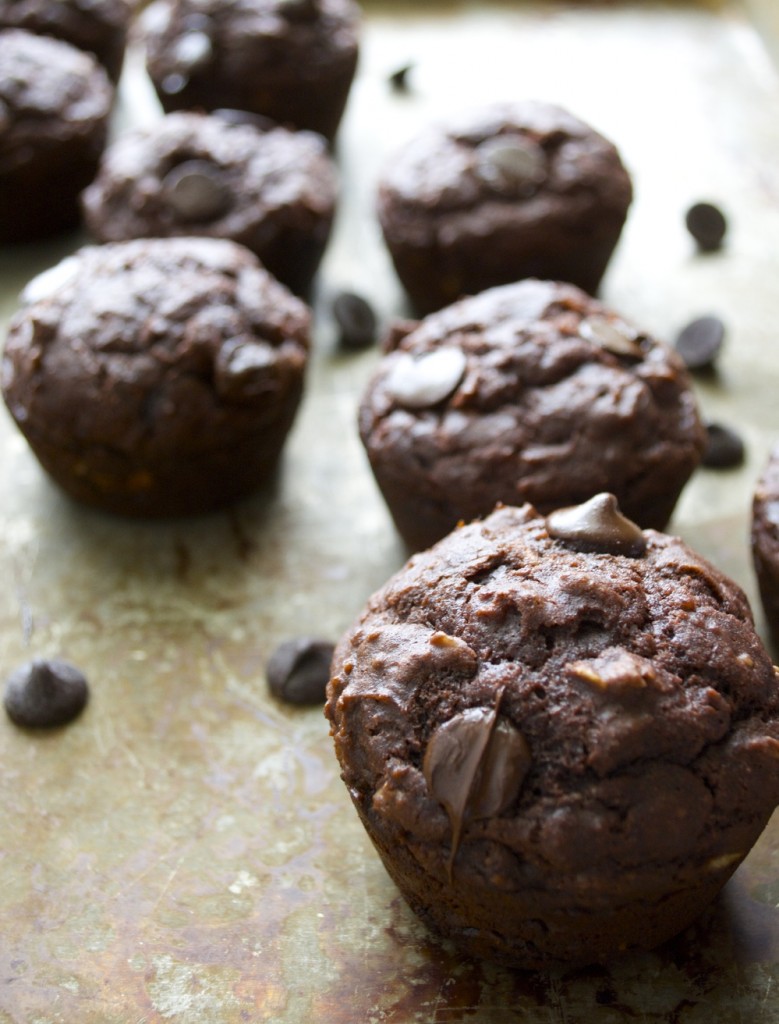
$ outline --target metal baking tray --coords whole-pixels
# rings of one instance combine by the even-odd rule
[[[439,114],[492,99],[532,97],[560,102],[616,141],[634,177],[637,197],[601,293],[605,300],[648,330],[670,340],[690,318],[714,312],[729,328],[717,374],[695,382],[704,416],[738,428],[746,444],[747,460],[738,470],[698,472],[683,495],[671,528],[740,582],[759,611],[748,546],[750,503],[757,476],[779,432],[776,243],[779,236],[779,79],[771,59],[774,0],[734,3],[589,2],[417,3],[366,3],[362,61],[337,149],[344,197],[316,299],[316,345],[305,400],[274,489],[220,515],[160,524],[122,521],[74,506],[45,478],[4,409],[0,409],[0,574],[0,666],[4,674],[34,655],[60,655],[83,667],[91,683],[91,700],[81,719],[51,734],[25,733],[0,714],[0,1024],[235,1024],[239,1022],[400,1024],[526,1022],[681,1024],[779,1021],[773,986],[779,974],[779,819],[775,819],[716,904],[691,929],[657,951],[586,971],[523,974],[464,959],[427,932],[402,902],[364,835],[338,774],[325,719],[319,709],[298,710],[273,702],[266,689],[263,666],[278,641],[304,632],[335,640],[404,557],[356,437],[356,402],[379,352],[346,354],[339,349],[329,301],[341,287],[363,293],[386,321],[406,311],[372,212],[376,175],[393,148]],[[0,321],[4,327],[24,282],[84,241],[75,235],[52,244],[0,251]],[[731,229],[722,252],[700,256],[684,226],[684,210],[699,198],[720,203]],[[121,87],[115,130],[159,114],[138,54],[131,53]],[[409,65],[407,93],[391,89],[388,76]]]

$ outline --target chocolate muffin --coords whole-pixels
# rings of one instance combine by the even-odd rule
[[[114,91],[105,71],[92,56],[64,42],[16,29],[0,30],[0,244],[41,240],[77,226],[80,220],[79,194],[94,177],[106,141]]]
[[[632,197],[632,183],[615,146],[586,124],[558,106],[528,101],[478,109],[427,129],[391,156],[378,187],[378,214],[385,241],[397,273],[417,314],[429,313],[466,295],[529,277],[555,279],[573,283],[594,295],[622,231]]]
[[[82,196],[86,224],[97,242],[119,241],[133,238],[189,235],[228,238],[245,245],[257,255],[268,271],[298,294],[307,294],[328,240],[336,204],[338,186],[335,166],[322,137],[312,132],[293,132],[270,124],[266,131],[252,123],[238,123],[221,117],[182,112],[169,114],[153,125],[127,132],[105,151],[97,177]]]
[[[543,512],[579,502],[604,489],[616,494],[626,514],[642,526],[661,529],[667,524],[681,490],[701,458],[706,440],[687,373],[678,354],[571,284],[530,280],[487,290],[418,321],[400,323],[363,395],[359,412],[360,434],[376,479],[401,535],[412,549],[426,547],[463,521],[489,513],[498,501],[508,504],[532,503]]]
[[[768,627],[775,647],[779,648],[779,444],[772,450],[757,484],[753,498],[751,536],[753,562],[758,583],[760,596]]]
[[[11,321],[2,364],[2,391],[9,410],[45,470],[71,497],[105,511],[134,516],[171,516],[204,512],[226,505],[252,492],[272,475],[301,397],[309,344],[310,310],[269,274],[248,250],[230,241],[196,238],[138,240],[83,248],[32,281],[22,295],[23,305]]]
[[[128,0],[59,0],[53,3],[49,0],[0,0],[0,28],[18,28],[38,34],[57,38],[92,54],[105,69],[112,80],[117,83],[122,69],[132,8]]]
[[[360,10],[354,0],[155,0],[140,21],[140,37],[145,47],[148,71],[164,110],[232,108],[255,112],[286,126],[314,130],[332,141],[339,126],[356,68],[359,42]]]
[[[411,907],[434,929],[467,952],[526,968],[606,962],[620,953],[651,948],[686,928],[711,901],[756,841],[779,799],[779,681],[754,628],[747,600],[739,587],[676,538],[638,527],[622,516],[612,495],[600,494],[586,504],[542,516],[530,506],[500,508],[484,520],[459,528],[432,548],[414,557],[376,594],[336,648],[326,708],[342,773],[355,807],[388,871]]]

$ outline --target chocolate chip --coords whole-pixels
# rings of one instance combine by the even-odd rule
[[[163,189],[169,205],[180,220],[187,222],[203,222],[215,219],[225,213],[230,205],[230,193],[221,177],[217,167],[205,160],[190,160],[177,165],[166,174],[162,182]]]
[[[646,546],[646,540],[640,528],[620,512],[616,497],[604,491],[582,504],[559,509],[547,516],[546,525],[550,537],[564,541],[578,550],[624,555],[636,557],[644,553]]]
[[[637,333],[624,322],[617,320],[613,320],[601,315],[593,315],[586,318],[581,322],[579,330],[582,337],[589,341],[614,354],[640,360],[643,356],[643,351],[639,342]]]
[[[701,251],[714,251],[720,248],[727,230],[727,220],[719,207],[709,202],[698,202],[690,207],[686,213],[685,222],[688,230],[697,243]]]
[[[7,714],[16,724],[31,728],[47,728],[63,725],[75,718],[83,710],[88,698],[88,686],[86,678],[78,668],[64,661],[55,659],[36,659],[21,666],[11,673],[6,682],[4,704]]]
[[[375,313],[371,305],[362,297],[355,293],[345,291],[338,294],[335,298],[332,305],[333,315],[340,332],[339,337],[340,344],[345,348],[352,349],[366,348],[375,342],[377,325]]]
[[[259,339],[253,341],[240,339],[231,339],[224,343],[218,353],[214,362],[214,380],[216,392],[223,401],[254,404],[274,387],[273,375],[268,371],[275,361],[275,352],[272,345]]]
[[[531,764],[530,748],[520,730],[504,717],[499,717],[499,707],[503,691],[501,691],[493,708],[471,708],[457,714],[434,731],[428,743],[423,760],[423,772],[431,793],[447,812],[452,830],[451,848],[448,868],[450,877],[462,834],[463,827],[468,821],[497,816],[511,804],[520,790]]]
[[[710,423],[706,425],[707,437],[707,442],[702,459],[702,465],[708,468],[723,469],[734,468],[743,464],[745,457],[745,448],[741,437],[732,429],[723,425],[715,423]]]
[[[717,316],[709,315],[694,319],[682,329],[675,339],[675,348],[690,371],[711,369],[721,349],[725,335],[725,326]]]
[[[393,91],[400,93],[406,93],[410,91],[409,86],[409,79],[410,75],[413,70],[413,65],[409,63],[399,67],[389,75],[388,80]]]
[[[496,189],[516,195],[527,196],[532,195],[546,176],[546,158],[544,152],[535,142],[522,136],[498,136],[485,141],[476,148],[477,172],[482,179]]]
[[[273,652],[268,662],[266,672],[269,689],[276,698],[290,704],[301,705],[324,704],[334,646],[331,642],[309,637],[299,637],[282,642]]]
[[[387,391],[399,404],[411,408],[421,408],[432,407],[450,396],[458,386],[464,375],[467,363],[465,355],[459,348],[443,347],[417,356],[402,352],[393,363],[386,380]]]
[[[230,108],[217,108],[211,112],[211,116],[215,116],[228,123],[236,125],[250,125],[264,132],[269,131],[279,126],[272,119],[264,115],[258,113]]]

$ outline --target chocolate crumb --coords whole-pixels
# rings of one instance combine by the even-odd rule
[[[4,706],[9,718],[18,725],[30,728],[50,728],[66,724],[78,716],[88,701],[88,686],[86,678],[80,670],[71,664],[57,659],[35,659],[14,670],[6,680]]]
[[[686,213],[685,221],[687,229],[697,243],[700,250],[706,252],[717,251],[721,246],[727,231],[727,222],[725,216],[719,207],[709,202],[698,202],[691,206]]]
[[[302,636],[285,641],[278,645],[272,653],[267,665],[266,673],[269,689],[273,696],[286,703],[297,705],[307,705],[324,704],[334,646],[331,642],[306,636]]]
[[[393,91],[400,93],[408,93],[410,89],[409,79],[414,66],[410,63],[399,67],[389,75],[388,80]]]

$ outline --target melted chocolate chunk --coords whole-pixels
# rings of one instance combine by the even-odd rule
[[[743,464],[745,457],[745,448],[743,440],[733,429],[717,423],[710,423],[706,425],[707,437],[707,444],[702,459],[702,465],[708,468],[723,469],[734,468]]]
[[[80,670],[67,662],[55,659],[36,659],[21,666],[11,673],[6,682],[4,705],[9,718],[18,725],[31,728],[50,728],[66,724],[73,719],[82,711],[88,700],[88,686],[86,678]]]
[[[205,160],[190,160],[177,165],[164,178],[162,184],[168,203],[179,219],[185,222],[203,222],[215,219],[224,214],[230,205],[230,193],[220,176],[220,172],[217,167]]]
[[[711,369],[721,349],[725,335],[725,327],[721,319],[713,315],[708,315],[693,320],[682,329],[675,340],[675,347],[690,371]]]
[[[464,353],[459,348],[443,347],[416,357],[407,353],[402,354],[393,365],[386,380],[386,387],[391,396],[401,405],[411,408],[422,408],[431,407],[448,398],[458,386],[464,375],[467,361]]]
[[[719,207],[712,203],[706,202],[700,202],[691,206],[686,213],[685,219],[686,227],[697,243],[700,251],[714,251],[720,248],[727,230],[727,221],[724,214]]]
[[[528,196],[533,194],[546,177],[546,158],[542,149],[535,142],[520,135],[514,136],[500,136],[487,140],[477,147],[477,172],[483,181],[500,191],[522,196]]]
[[[522,733],[507,719],[498,717],[501,692],[493,709],[471,708],[456,715],[437,729],[431,737],[424,755],[423,770],[430,791],[446,810],[451,823],[452,837],[448,869],[450,880],[464,825],[469,821],[497,816],[508,807],[518,794],[531,763],[530,749]]]
[[[566,542],[578,550],[633,556],[640,556],[646,550],[646,541],[640,528],[620,512],[615,496],[608,493],[600,493],[581,505],[562,508],[551,513],[545,520],[550,537]]]
[[[639,342],[636,332],[621,321],[609,319],[603,316],[593,315],[582,320],[579,328],[581,336],[587,340],[614,354],[635,359],[643,359],[643,351]]]
[[[339,330],[339,341],[344,348],[355,349],[367,348],[375,343],[377,326],[376,316],[372,307],[363,297],[354,293],[345,291],[338,294],[334,299],[332,308],[334,317]]]
[[[216,390],[220,398],[227,402],[253,404],[263,395],[270,395],[276,385],[272,371],[275,359],[275,353],[271,344],[258,341],[244,341],[240,339],[234,339],[225,343],[219,351],[214,364],[214,381]]]
[[[296,705],[312,705],[324,703],[334,645],[327,641],[309,637],[298,637],[281,643],[273,652],[267,664],[266,676],[270,691],[279,700]]]

